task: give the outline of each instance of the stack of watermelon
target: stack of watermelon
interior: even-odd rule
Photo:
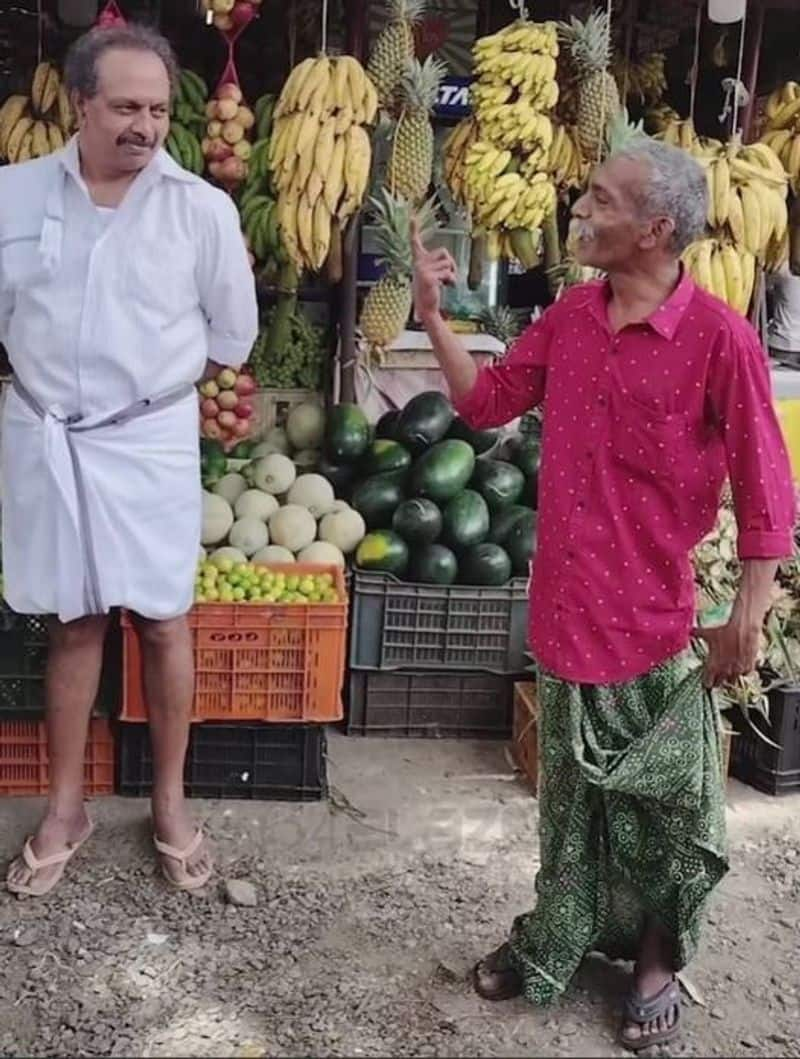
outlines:
[[[329,478],[339,496],[344,496],[362,516],[369,531],[356,552],[356,565],[362,569],[391,573],[400,578],[418,583],[502,586],[512,577],[527,575],[536,540],[536,506],[540,450],[539,431],[517,434],[503,443],[496,431],[472,431],[455,413],[449,401],[440,392],[426,392],[413,398],[402,411],[386,413],[372,430],[362,411],[355,405],[338,405],[331,410],[326,425],[325,448],[317,471]]]

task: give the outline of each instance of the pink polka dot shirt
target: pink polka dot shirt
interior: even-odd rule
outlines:
[[[795,507],[789,459],[773,406],[767,362],[755,332],[740,315],[698,288],[685,273],[673,294],[647,321],[613,332],[607,316],[608,284],[600,281],[572,288],[525,332],[505,360],[482,370],[472,391],[456,405],[461,416],[476,429],[499,426],[544,402],[543,456],[539,485],[538,548],[532,569],[530,646],[541,667],[566,680],[592,684],[616,683],[639,677],[688,645],[694,618],[694,589],[690,552],[714,525],[725,478],[730,477],[736,506],[740,558],[782,558],[791,554]]]

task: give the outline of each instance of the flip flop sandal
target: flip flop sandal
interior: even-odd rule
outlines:
[[[69,862],[91,835],[95,827],[91,822],[86,831],[76,842],[69,844],[65,850],[40,859],[32,850],[32,837],[27,837],[21,853],[21,858],[32,874],[31,882],[27,884],[17,884],[6,880],[7,891],[21,896],[42,897],[51,892],[59,883]],[[45,882],[35,885],[36,874],[49,867],[57,867],[57,871]]]
[[[623,1024],[617,1037],[618,1043],[629,1051],[636,1052],[669,1042],[676,1037],[680,1029],[681,1006],[680,989],[677,980],[673,978],[659,993],[649,998],[642,997],[637,991],[632,992],[625,1002]],[[624,1027],[631,1023],[639,1026],[643,1029],[660,1018],[667,1016],[674,1011],[674,1024],[667,1029],[645,1034],[634,1040],[624,1035]]]
[[[507,941],[478,962],[473,969],[473,986],[478,995],[487,1000],[494,1002],[506,1001],[520,995],[522,991],[522,983],[519,975],[511,965],[509,957],[510,948]],[[496,988],[488,988],[481,984],[481,977],[483,973],[491,974],[500,979]]]
[[[161,864],[162,872],[167,882],[174,888],[181,891],[193,891],[199,889],[207,884],[213,872],[213,864],[202,874],[192,875],[188,869],[188,861],[203,843],[205,837],[201,828],[197,828],[194,838],[184,850],[179,850],[172,846],[161,841],[154,835],[153,839],[155,848],[158,854],[177,862],[182,878],[176,879],[168,872],[163,860]]]

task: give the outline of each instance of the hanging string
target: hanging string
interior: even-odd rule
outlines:
[[[322,5],[322,18],[321,41],[321,50],[322,54],[327,54],[327,34],[328,12],[328,0],[323,0]]]
[[[602,93],[601,112],[601,128],[603,132],[598,143],[596,162],[599,165],[602,161],[605,144],[606,123],[609,116],[608,111],[608,94],[604,89]],[[607,0],[607,12],[606,31],[607,53],[610,57],[611,51],[611,28],[613,12],[613,0]]]
[[[732,123],[732,136],[736,137],[738,129],[738,118],[740,103],[740,87],[742,84],[742,79],[744,60],[744,50],[747,20],[747,5],[745,5],[741,24],[739,50],[736,79],[736,84],[734,90],[733,112]]]
[[[690,99],[689,116],[694,128],[694,124],[697,92],[699,77],[700,47],[701,31],[703,16],[703,5],[699,4],[697,10],[695,25],[694,50],[690,75]]]
[[[509,4],[512,10],[517,12],[519,19],[526,21],[531,17],[525,0],[509,0]]]
[[[41,64],[43,60],[43,37],[44,33],[43,18],[42,0],[37,0],[37,63]]]

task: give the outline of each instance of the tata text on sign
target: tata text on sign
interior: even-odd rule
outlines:
[[[463,118],[471,113],[469,90],[472,79],[467,77],[458,77],[452,76],[446,78],[442,83],[435,109],[436,115],[441,118]]]

